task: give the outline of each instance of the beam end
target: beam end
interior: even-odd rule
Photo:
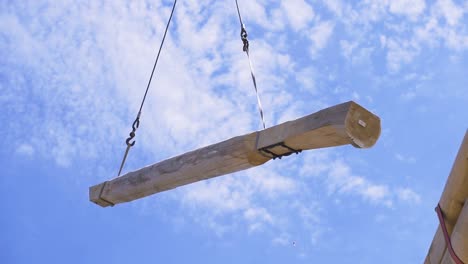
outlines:
[[[89,188],[89,197],[90,201],[102,207],[114,206],[115,205],[111,202],[103,198],[102,195],[103,192],[107,181],[100,184],[93,186]]]
[[[351,140],[352,145],[357,148],[369,148],[375,145],[381,133],[381,129],[380,118],[369,111],[355,102],[351,102],[349,111],[346,118],[345,124],[347,133]]]

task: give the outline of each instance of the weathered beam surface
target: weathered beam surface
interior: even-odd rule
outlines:
[[[350,144],[359,148],[367,148],[374,145],[380,134],[380,118],[353,102],[347,102],[320,111],[295,120],[283,123],[264,130],[236,137],[174,157],[129,173],[109,181],[90,187],[90,200],[104,207],[130,201],[187,184],[246,169],[263,164],[273,158],[272,153],[279,155],[291,153],[291,149],[298,150],[306,150]]]
[[[465,201],[468,197],[468,130],[467,130],[446,183],[439,203],[443,213],[448,233],[452,235],[456,223],[459,221],[460,214],[464,205]],[[448,254],[447,246],[440,225],[439,225],[427,255],[425,263],[435,264],[446,263],[447,258],[446,256],[444,261],[444,255]],[[467,243],[468,237],[459,243]]]

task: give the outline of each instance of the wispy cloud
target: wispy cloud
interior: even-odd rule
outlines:
[[[420,195],[413,191],[412,189],[408,188],[398,188],[396,191],[398,199],[404,202],[406,202],[412,204],[418,204],[421,202],[421,198]]]
[[[392,13],[405,15],[411,20],[416,20],[420,14],[424,11],[425,7],[426,7],[425,0],[416,0],[418,1],[410,0],[397,0],[395,1],[389,1],[389,8]]]
[[[395,158],[399,161],[407,163],[414,163],[416,162],[416,158],[412,157],[413,156],[408,156],[398,153],[396,153],[395,156]]]
[[[310,52],[312,57],[316,57],[317,56],[319,51],[323,49],[327,44],[327,43],[333,32],[334,27],[334,23],[330,21],[322,21],[317,23],[314,27],[312,27],[308,34],[311,41]]]
[[[433,8],[432,12],[433,12],[438,15],[441,15],[449,25],[454,26],[458,24],[463,15],[466,11],[463,7],[456,4],[451,0],[439,0],[434,4]]]
[[[313,177],[324,182],[327,188],[329,196],[346,196],[348,195],[361,197],[361,200],[386,207],[393,207],[396,197],[403,201],[411,203],[414,202],[410,199],[401,199],[401,187],[384,184],[375,183],[363,176],[357,175],[353,172],[351,166],[345,162],[342,158],[336,157],[332,157],[330,151],[316,151],[318,152],[305,154],[304,163],[300,170],[300,175],[304,177]],[[413,162],[413,159],[400,157],[406,162]],[[413,193],[417,196],[415,192],[408,188],[406,190],[407,193]],[[397,160],[400,156],[396,156]]]
[[[343,25],[346,30],[344,34],[349,37],[341,40],[343,54],[350,60],[354,60],[353,53],[360,53],[360,49],[368,49],[371,55],[380,51],[377,49],[369,49],[369,43],[380,42],[382,48],[386,48],[387,58],[387,67],[391,74],[397,73],[403,65],[407,65],[414,61],[425,48],[433,49],[442,45],[451,50],[462,51],[468,48],[468,36],[466,24],[461,23],[467,8],[450,0],[439,0],[434,2],[400,0],[396,1],[365,1],[358,4],[346,4],[339,1],[325,1],[324,5],[338,17],[335,21],[337,26]],[[380,32],[386,33],[375,39],[373,33],[383,25],[386,30]],[[394,19],[395,15],[403,19]],[[391,35],[390,39],[385,35]],[[365,62],[371,64],[370,60]]]
[[[303,29],[309,25],[307,24],[314,19],[314,11],[311,5],[303,0],[292,0],[294,1],[282,2],[280,7],[285,11],[288,20],[293,29],[296,31]]]
[[[35,151],[33,147],[29,144],[25,143],[23,143],[17,147],[16,152],[17,153],[22,155],[29,156],[29,157],[33,156]]]

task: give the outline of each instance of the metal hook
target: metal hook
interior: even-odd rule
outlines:
[[[248,38],[247,40],[248,34],[244,26],[242,24],[241,30],[241,34],[240,32],[241,39],[243,42],[243,51],[246,52],[248,51],[249,45]]]
[[[240,37],[241,35],[242,40],[247,39],[248,35],[246,30],[244,26],[241,27],[241,32]]]
[[[136,135],[135,133],[137,129],[138,128],[140,123],[139,116],[135,119],[135,120],[132,125],[132,130],[129,134],[130,137],[127,138],[126,141],[127,146],[131,147],[135,145],[136,141],[130,142]]]
[[[131,136],[127,138],[126,141],[127,146],[131,146],[130,147],[134,146],[136,142],[135,140],[132,142],[129,141],[131,140],[135,137],[135,133],[133,132],[132,131],[129,135]]]

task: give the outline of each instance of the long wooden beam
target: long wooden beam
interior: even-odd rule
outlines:
[[[441,197],[439,203],[443,213],[448,234],[453,237],[455,225],[459,223],[467,223],[467,219],[460,219],[460,217],[468,217],[461,215],[462,208],[466,207],[465,202],[468,197],[468,130],[467,130],[446,183]],[[451,263],[451,257],[449,259],[447,247],[441,227],[439,225],[425,260],[424,264],[430,264]],[[453,248],[459,257],[463,252],[456,250],[463,246],[466,253],[468,252],[468,248],[465,247],[468,245],[468,235],[460,239],[456,238],[452,243]],[[466,257],[463,261],[468,264],[468,260]]]
[[[109,206],[130,201],[191,183],[243,170],[260,165],[272,159],[278,158],[305,150],[344,145],[349,144],[359,148],[368,148],[375,144],[380,134],[380,119],[373,114],[354,102],[350,101],[324,109],[296,120],[283,123],[264,130],[236,137],[174,157],[129,173],[109,181],[90,187],[89,194],[91,201],[103,207]]]

